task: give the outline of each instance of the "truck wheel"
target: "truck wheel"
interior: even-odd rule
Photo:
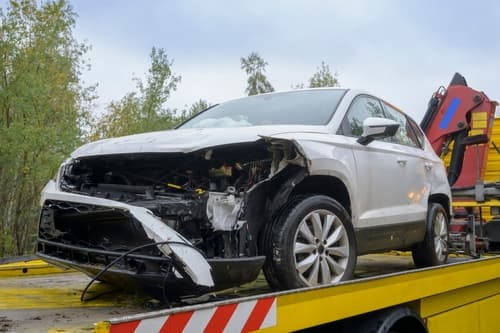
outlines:
[[[413,249],[412,252],[413,259],[416,267],[422,267],[433,266],[443,264],[447,261],[448,255],[448,216],[443,206],[437,203],[430,203],[427,215],[426,230],[424,241]]]
[[[423,321],[418,314],[409,308],[397,306],[399,307],[389,308],[366,314],[350,318],[339,323],[339,327],[333,331],[340,333],[355,332],[386,333],[426,333],[427,330]]]
[[[356,259],[356,251],[354,231],[348,213],[338,202],[329,197],[321,195],[313,195],[297,200],[282,211],[272,227],[271,244],[268,248],[268,263],[273,268],[268,270],[274,272],[273,282],[279,281],[279,289],[288,289],[332,283],[351,278],[355,269]]]

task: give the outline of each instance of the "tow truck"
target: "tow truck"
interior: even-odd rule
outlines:
[[[500,219],[492,219],[489,208],[497,217],[500,213],[500,188],[498,163],[500,152],[495,142],[499,142],[500,119],[495,120],[495,113],[497,102],[490,100],[485,93],[470,88],[462,75],[455,73],[447,89],[439,88],[430,99],[427,110],[422,120],[421,125],[436,153],[445,161],[448,171],[448,180],[452,190],[454,217],[450,224],[449,232],[450,240],[450,251],[464,253],[477,257],[482,253],[489,252],[491,244],[492,249],[500,250]],[[484,178],[487,173],[489,178]],[[496,121],[497,127],[493,126]]]
[[[80,302],[80,295],[89,279],[78,273],[58,270],[39,260],[29,260],[0,264],[0,332],[37,331],[48,329],[37,323],[41,316],[52,316],[53,320],[49,332],[235,332],[322,332],[326,331],[341,332],[413,333],[436,332],[498,332],[496,309],[500,306],[500,255],[486,255],[490,244],[500,241],[496,236],[500,203],[496,182],[500,180],[499,159],[500,151],[494,141],[500,142],[500,121],[497,129],[494,117],[496,104],[483,93],[469,88],[463,77],[457,73],[447,89],[440,88],[432,97],[422,123],[422,127],[436,151],[446,162],[454,196],[455,218],[450,227],[450,264],[416,270],[409,255],[398,253],[363,256],[359,258],[354,280],[331,285],[276,292],[271,292],[263,277],[249,285],[192,300],[188,303],[152,305],[148,301],[129,294],[115,293],[102,283],[91,289],[91,296],[108,295],[85,302]],[[76,312],[80,316],[71,323],[67,323]],[[491,212],[485,210],[494,207]]]

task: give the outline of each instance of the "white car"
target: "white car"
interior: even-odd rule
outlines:
[[[209,108],[173,130],[148,133],[92,142],[77,149],[61,167],[55,180],[51,180],[43,191],[38,246],[38,254],[48,262],[80,270],[103,281],[140,288],[156,297],[175,297],[193,295],[239,285],[254,280],[262,268],[272,289],[286,289],[332,283],[352,278],[358,255],[393,249],[412,250],[416,266],[438,265],[446,261],[451,195],[443,163],[435,153],[419,127],[413,120],[390,104],[370,94],[357,90],[324,88],[265,94],[229,101]]]

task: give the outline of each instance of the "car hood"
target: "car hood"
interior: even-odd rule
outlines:
[[[74,151],[71,155],[72,158],[87,156],[135,153],[176,152],[180,152],[187,153],[201,149],[220,145],[236,143],[252,142],[259,139],[263,136],[270,137],[281,134],[290,133],[322,133],[328,133],[328,129],[324,126],[286,125],[277,125],[267,126],[260,126],[228,128],[179,129],[146,133],[96,141],[86,144]]]

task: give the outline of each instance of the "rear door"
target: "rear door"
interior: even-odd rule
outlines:
[[[412,222],[424,221],[426,218],[428,197],[431,189],[432,173],[432,161],[428,160],[423,148],[424,146],[424,139],[422,133],[411,119],[387,103],[382,102],[386,116],[400,124],[398,131],[395,136],[389,139],[395,144],[395,148],[401,152],[401,158],[406,161],[405,175],[403,184],[407,190],[406,201],[408,220]]]

